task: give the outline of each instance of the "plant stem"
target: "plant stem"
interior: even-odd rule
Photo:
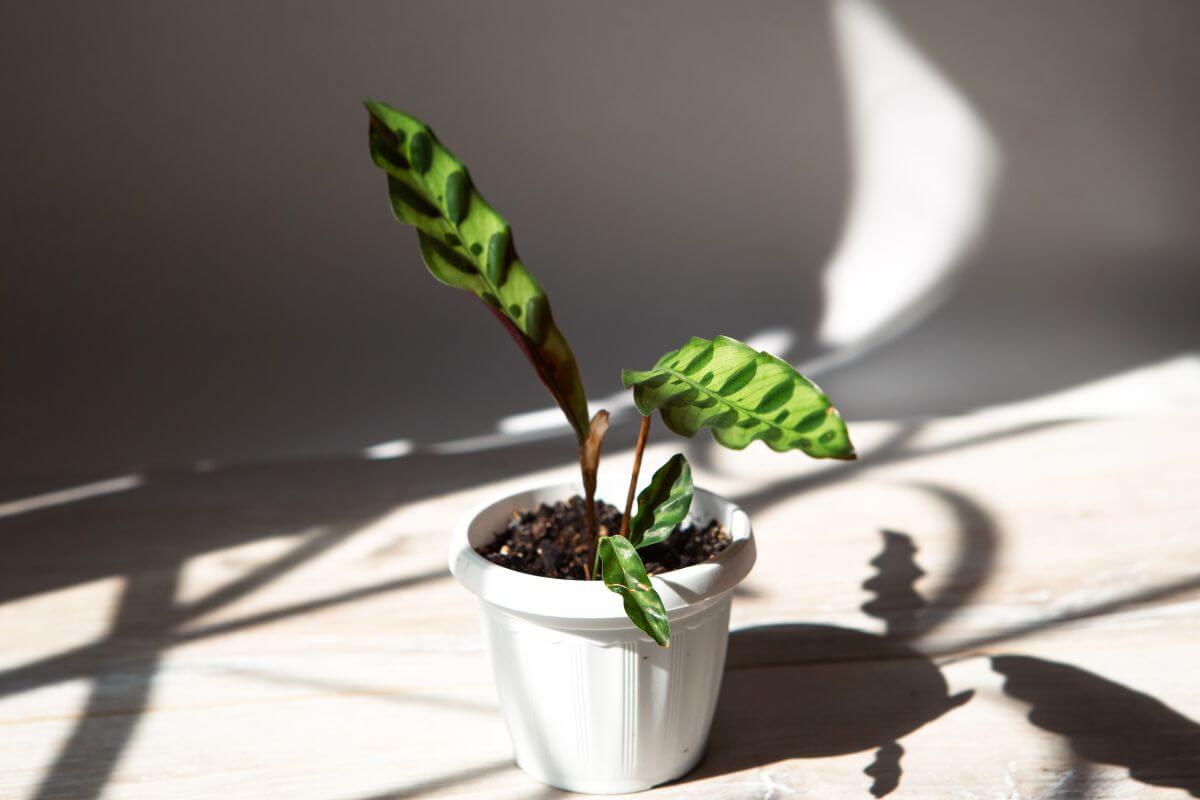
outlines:
[[[599,535],[596,516],[594,487],[588,487],[585,498],[585,508],[588,536],[594,551]],[[586,574],[587,569],[585,563],[585,579],[589,578]]]
[[[585,487],[586,494],[585,501],[586,522],[589,545],[588,553],[583,565],[584,575],[584,580],[591,580],[591,563],[594,561],[598,546],[598,535],[596,519],[594,496],[594,489],[587,492]]]
[[[595,508],[595,490],[602,443],[609,424],[609,413],[601,408],[591,419],[587,436],[580,443],[580,462],[585,501],[585,509],[587,528],[587,544],[588,552],[584,565],[584,580],[592,578],[589,564],[594,562],[598,544],[598,537]]]
[[[644,450],[652,419],[649,415],[643,417],[637,441],[630,483],[619,533],[620,536],[628,537],[630,518]]]

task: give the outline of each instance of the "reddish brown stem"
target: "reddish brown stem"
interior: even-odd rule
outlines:
[[[620,527],[619,535],[628,537],[629,525],[636,488],[644,450],[652,418],[651,416],[644,416],[641,423],[635,452],[631,477],[623,516]]]
[[[598,542],[595,506],[595,491],[601,446],[609,424],[609,413],[605,410],[599,410],[591,420],[588,434],[580,445],[580,461],[584,490],[587,527],[587,542],[588,554],[584,564],[584,576],[586,580],[591,578],[590,564],[594,561]]]
[[[591,580],[591,565],[595,558],[598,546],[599,537],[596,518],[594,491],[588,492],[585,498],[585,511],[589,545],[587,551],[587,556],[583,564],[584,580]]]

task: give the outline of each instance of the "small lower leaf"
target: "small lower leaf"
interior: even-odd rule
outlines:
[[[676,454],[657,470],[649,483],[638,496],[638,510],[630,521],[629,539],[637,549],[664,541],[686,517],[690,508],[694,491],[690,465],[683,454]]]
[[[598,549],[602,564],[602,575],[607,587],[623,597],[625,613],[633,623],[662,647],[670,646],[670,631],[667,613],[661,599],[652,586],[637,550],[627,538],[620,536],[606,536],[601,538]]]

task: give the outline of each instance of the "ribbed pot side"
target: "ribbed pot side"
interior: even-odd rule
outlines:
[[[660,648],[624,617],[621,599],[598,582],[568,581],[529,576],[491,564],[473,550],[502,529],[513,512],[567,499],[579,491],[572,483],[519,491],[474,511],[454,532],[449,563],[456,578],[479,597],[484,633],[493,668],[501,709],[510,732],[518,765],[536,779],[568,791],[608,794],[639,791],[684,775],[702,758],[722,678],[733,588],[750,572],[756,554],[748,516],[732,502],[697,488],[690,516],[699,525],[716,518],[729,529],[734,543],[708,562],[651,578],[667,609],[671,624],[671,647]]]

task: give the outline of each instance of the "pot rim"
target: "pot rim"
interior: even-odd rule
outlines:
[[[450,571],[462,585],[485,602],[522,616],[565,627],[563,623],[578,622],[578,627],[632,627],[617,596],[599,581],[567,580],[530,575],[493,564],[478,554],[471,543],[472,528],[481,516],[492,515],[502,520],[514,509],[553,499],[565,499],[582,491],[578,482],[533,483],[482,503],[463,516],[453,530],[449,556]],[[697,486],[692,510],[701,509],[693,518],[718,519],[730,532],[734,542],[713,558],[705,562],[651,577],[672,621],[693,614],[733,589],[746,577],[755,561],[756,549],[748,514],[731,501]]]

